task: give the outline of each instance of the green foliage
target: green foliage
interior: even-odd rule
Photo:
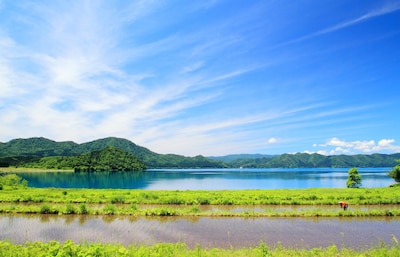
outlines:
[[[391,166],[394,161],[400,157],[400,153],[389,155],[382,154],[362,155],[354,155],[350,156],[346,155],[342,155],[326,156],[318,154],[297,153],[295,154],[285,154],[274,156],[255,158],[250,158],[228,159],[225,164],[229,167],[261,168],[306,168],[329,167],[344,167],[342,168],[351,167],[386,167]]]
[[[81,205],[80,203],[79,210],[79,214],[88,214],[88,211],[86,205],[82,203]]]
[[[147,168],[140,159],[133,155],[123,150],[111,146],[98,151],[91,152],[77,156],[58,156],[44,157],[34,162],[22,164],[24,167],[50,169],[73,169],[76,171],[133,171],[144,170]]]
[[[130,171],[145,170],[146,167],[142,161],[134,155],[127,152],[118,148],[113,147],[109,146],[102,150],[97,151],[93,151],[76,157],[68,157],[73,161],[75,171]]]
[[[85,162],[83,166],[75,166],[74,159],[66,158],[73,156],[79,156],[90,152],[94,152],[111,147],[118,148],[135,156],[141,160],[147,167],[156,168],[205,168],[209,167],[218,168],[225,167],[221,161],[212,160],[203,156],[187,157],[170,154],[165,155],[155,153],[143,147],[137,145],[126,139],[111,137],[81,144],[77,144],[72,142],[56,142],[48,139],[42,138],[16,139],[12,140],[7,143],[0,143],[0,163],[5,166],[33,167],[51,169],[72,169],[76,167],[80,169],[85,169],[89,166]],[[93,166],[94,170],[103,166]]]
[[[77,212],[75,207],[73,207],[75,206],[71,204],[67,204],[66,207],[64,214],[76,214]]]
[[[104,214],[111,215],[112,215],[116,214],[117,210],[116,206],[114,205],[108,204],[110,205],[106,205],[103,209]]]
[[[0,174],[0,190],[1,190],[6,187],[13,188],[26,187],[28,186],[28,182],[17,175],[15,174]]]
[[[78,156],[92,152],[99,151],[108,147],[112,147],[120,149],[133,155],[140,159],[148,168],[212,168],[235,167],[270,168],[345,167],[391,167],[395,160],[400,159],[400,153],[388,155],[384,154],[360,155],[354,155],[350,156],[344,155],[326,156],[318,154],[297,153],[295,154],[285,154],[274,156],[252,155],[243,155],[229,156],[225,158],[221,157],[217,157],[207,158],[203,156],[188,157],[172,154],[157,154],[143,147],[137,145],[128,140],[120,138],[110,137],[81,144],[77,144],[73,142],[57,142],[43,138],[15,139],[5,143],[0,143],[0,166],[36,167],[50,169],[72,169],[76,167],[83,169],[88,167],[86,162],[83,166],[77,166],[67,157]],[[96,166],[91,168],[102,168]]]
[[[46,204],[42,204],[40,207],[40,209],[39,213],[42,214],[53,214],[58,213],[57,211],[53,210],[49,204],[45,203]]]
[[[23,257],[34,256],[97,256],[102,257],[121,256],[140,257],[144,256],[161,257],[193,257],[198,256],[221,257],[229,256],[234,257],[244,256],[251,257],[261,257],[273,256],[277,257],[296,256],[335,257],[382,256],[388,257],[400,255],[400,247],[395,237],[391,246],[383,244],[368,248],[361,248],[357,250],[345,247],[338,248],[335,244],[324,248],[315,248],[309,249],[298,247],[283,247],[280,243],[278,246],[272,247],[262,242],[257,246],[240,248],[205,248],[198,245],[192,249],[183,243],[160,243],[152,245],[140,245],[134,244],[126,247],[119,244],[110,244],[92,243],[76,244],[69,239],[64,243],[54,241],[46,242],[28,242],[25,244],[15,244],[8,241],[0,241],[0,257],[17,256]]]
[[[397,182],[400,182],[400,160],[396,160],[397,164],[398,162],[399,164],[392,168],[392,170],[387,174],[392,178]]]
[[[356,168],[351,168],[348,172],[348,179],[346,183],[346,184],[348,188],[359,188],[361,185],[362,180],[362,176],[358,173],[358,169]]]

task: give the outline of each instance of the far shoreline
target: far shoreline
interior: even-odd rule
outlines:
[[[19,168],[13,167],[0,167],[0,173],[14,173],[33,172],[74,172],[74,170],[70,169],[49,169],[37,168],[33,168],[17,167]]]

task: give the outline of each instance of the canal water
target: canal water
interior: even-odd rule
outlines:
[[[400,239],[400,218],[259,218],[217,217],[145,217],[111,216],[69,215],[64,216],[54,215],[10,215],[2,214],[0,218],[0,240],[8,240],[15,243],[23,243],[31,241],[38,241],[47,242],[53,240],[64,242],[71,239],[76,243],[94,242],[109,243],[117,243],[125,245],[136,244],[149,245],[162,242],[169,243],[185,243],[189,246],[234,248],[256,246],[262,241],[271,246],[282,245],[288,247],[299,247],[303,248],[326,247],[334,244],[339,247],[350,247],[356,249],[368,248],[383,242],[389,245],[393,243],[393,236]]]

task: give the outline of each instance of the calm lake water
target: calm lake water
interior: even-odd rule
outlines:
[[[18,175],[29,181],[29,186],[34,187],[77,188],[107,188],[130,189],[173,190],[226,190],[253,189],[277,189],[326,188],[345,188],[349,168],[300,168],[296,169],[170,169],[148,170],[144,172],[106,172],[84,173],[62,172],[18,173]],[[394,183],[393,179],[388,177],[387,173],[392,168],[359,168],[358,170],[363,179],[362,183],[362,187],[386,187]]]
[[[261,240],[271,246],[277,245],[279,241],[284,246],[308,248],[319,247],[325,247],[335,244],[339,248],[343,246],[359,249],[377,245],[383,242],[389,245],[393,244],[392,235],[400,239],[400,223],[398,218],[246,218],[178,217],[150,217],[69,215],[65,216],[53,215],[4,215],[0,216],[0,240],[9,240],[15,243],[24,243],[30,241],[38,241],[47,242],[53,240],[61,241],[72,240],[76,243],[92,242],[128,244],[145,244],[149,245],[162,242],[169,243],[183,242],[192,248],[198,244],[204,247],[222,247],[226,248],[256,246]]]

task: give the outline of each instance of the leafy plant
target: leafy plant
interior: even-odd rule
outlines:
[[[400,160],[396,160],[396,161],[398,164],[394,167],[393,168],[388,174],[391,178],[393,178],[396,182],[400,182]]]
[[[346,184],[348,188],[359,188],[361,185],[362,180],[362,176],[358,173],[358,169],[356,168],[351,168],[348,172],[348,179],[346,183]]]

